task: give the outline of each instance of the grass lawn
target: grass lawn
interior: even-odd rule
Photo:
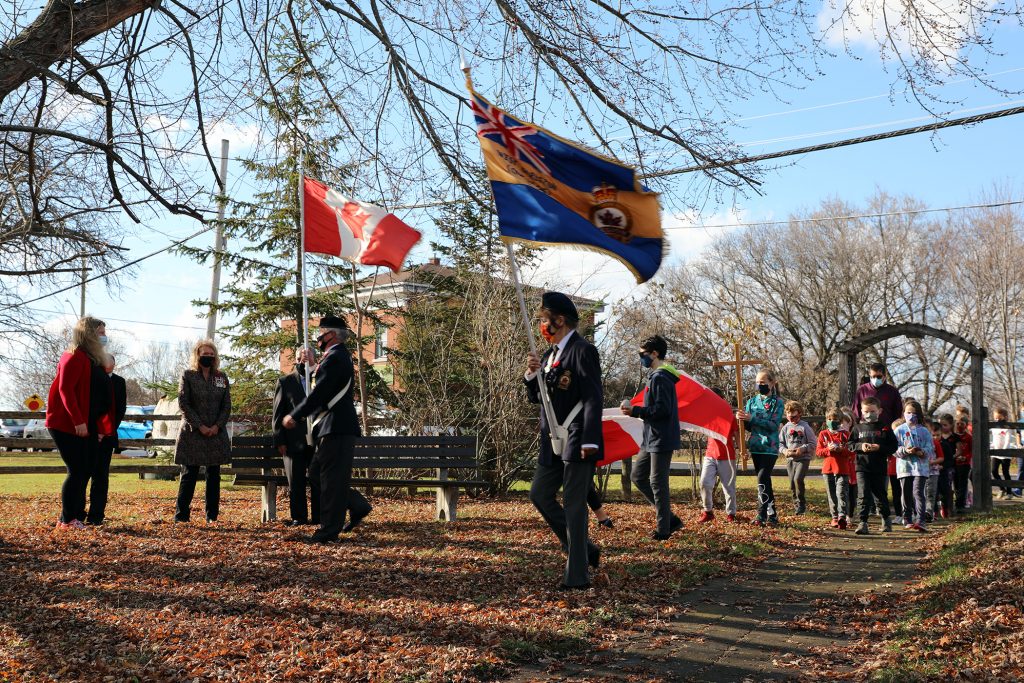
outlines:
[[[113,481],[107,526],[78,532],[54,532],[62,476],[5,476],[0,506],[0,562],[6,597],[0,604],[0,680],[91,680],[102,681],[221,680],[242,681],[299,680],[476,681],[507,677],[526,664],[565,656],[580,661],[615,657],[615,641],[646,636],[652,625],[672,612],[675,597],[711,576],[748,571],[769,555],[790,552],[818,541],[812,528],[826,518],[820,514],[793,519],[783,503],[783,527],[771,531],[723,521],[696,527],[698,508],[689,491],[689,478],[675,477],[674,504],[689,528],[662,544],[649,539],[654,514],[646,502],[623,503],[614,491],[607,502],[616,528],[590,527],[604,551],[593,591],[567,593],[554,590],[565,563],[555,540],[523,494],[476,501],[463,497],[457,523],[432,522],[433,497],[373,497],[375,513],[357,532],[326,548],[300,542],[310,530],[259,523],[259,492],[255,489],[225,487],[219,525],[171,523],[176,482],[143,481],[127,476]],[[741,478],[740,507],[748,520],[755,493],[753,477]],[[810,480],[812,506],[821,510],[821,482]],[[788,500],[788,485],[778,480],[779,500]],[[201,518],[201,483],[192,519]]]
[[[911,681],[1011,681],[1024,679],[1024,531],[1024,505],[1000,504],[992,514],[970,516],[953,524],[947,533],[924,539],[929,550],[920,575],[893,593],[845,596],[822,602],[814,619],[816,630],[844,636],[842,648],[818,648],[814,672],[807,671],[808,680],[847,680],[892,683]]]

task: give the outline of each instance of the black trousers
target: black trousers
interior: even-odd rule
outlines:
[[[587,504],[590,509],[595,512],[603,507],[603,502],[599,492],[592,480],[590,487],[587,493]]]
[[[859,513],[859,519],[863,522],[867,522],[874,506],[879,510],[884,518],[890,518],[890,508],[887,493],[887,474],[883,472],[872,472],[856,471],[858,497],[857,495],[857,509]]]
[[[302,523],[312,522],[317,525],[320,520],[320,489],[319,482],[311,479],[308,475],[314,456],[310,453],[303,452],[284,456],[284,468],[288,480],[289,494],[289,505],[291,520]],[[307,507],[307,488],[310,488],[309,505]]]
[[[320,528],[318,534],[325,537],[335,537],[341,532],[347,512],[351,520],[363,517],[373,508],[361,493],[350,486],[356,436],[344,434],[332,434],[320,438],[308,474],[311,481],[320,483]]]
[[[559,460],[549,465],[538,463],[530,488],[530,499],[556,536],[567,558],[562,582],[568,586],[582,586],[590,583],[588,561],[589,555],[598,549],[588,539],[588,517],[586,501],[588,490],[593,484],[595,465],[593,461],[564,462]],[[557,501],[557,494],[561,488],[564,506]]]
[[[1001,479],[1010,480],[1010,469],[1011,463],[1009,458],[992,458],[992,478],[995,480]],[[999,471],[1001,469],[1004,475],[1000,478]],[[1003,491],[1007,491],[1009,489],[1002,489]]]
[[[176,521],[186,522],[190,520],[191,505],[194,495],[196,484],[201,468],[205,469],[205,507],[207,520],[216,521],[219,514],[220,490],[220,465],[201,466],[197,465],[182,465],[182,473],[180,477],[175,516]]]
[[[92,444],[96,438],[82,437],[55,429],[48,429],[50,434],[56,445],[67,470],[66,476],[61,488],[61,500],[62,506],[60,521],[66,523],[84,519],[84,511],[86,488],[96,452]]]
[[[896,475],[888,475],[891,490],[893,509],[896,517],[903,517],[903,489],[901,483]]]
[[[85,501],[83,496],[82,505],[82,520],[95,525],[102,524],[105,518],[105,509],[107,504],[109,487],[109,472],[115,441],[114,437],[106,437],[96,445],[96,455],[92,462],[92,467],[90,472],[88,496],[89,500],[88,513],[85,512]]]
[[[951,514],[953,509],[954,497],[954,468],[944,468],[940,470],[936,494],[936,499],[935,503],[941,503],[942,507],[946,510],[947,514]],[[939,508],[937,504],[933,507],[937,516]]]
[[[954,482],[955,502],[956,508],[959,512],[966,508],[968,485],[972,467],[968,465],[956,465],[954,473]]]
[[[777,454],[767,454],[751,453],[756,473],[758,492],[758,513],[757,517],[763,521],[777,519],[777,515],[772,480],[772,473],[778,457]]]

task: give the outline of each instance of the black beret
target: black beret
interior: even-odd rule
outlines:
[[[337,329],[348,329],[348,325],[344,319],[333,315],[328,315],[320,319],[319,324],[320,329],[328,328]]]
[[[563,315],[567,318],[578,320],[579,316],[576,306],[568,296],[559,292],[545,292],[542,296],[542,308],[546,309],[556,315]]]

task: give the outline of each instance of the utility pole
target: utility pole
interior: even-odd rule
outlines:
[[[81,278],[80,293],[80,318],[85,318],[86,287],[87,269],[87,260],[83,255],[82,260]]]
[[[226,248],[226,240],[223,234],[223,221],[225,216],[227,185],[227,170],[229,146],[229,140],[221,139],[221,161],[218,182],[218,222],[216,227],[214,247],[214,258],[210,299],[211,303],[208,319],[207,332],[207,338],[213,340],[216,332],[216,320],[217,316],[216,307],[219,297],[221,265],[221,258]]]

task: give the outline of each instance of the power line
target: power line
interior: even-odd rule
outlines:
[[[772,221],[758,221],[721,224],[710,224],[675,226],[667,228],[667,230],[724,228],[779,225],[793,223],[823,222],[841,220],[851,220],[867,218],[887,217],[937,212],[943,212],[983,208],[993,208],[1024,204],[1024,200],[1011,200],[1003,202],[956,206],[952,207],[905,210],[879,213],[861,214],[838,216],[827,216],[804,218],[795,218]]]
[[[191,329],[205,331],[205,327],[182,325],[167,323],[160,323],[110,317],[106,315],[102,316],[104,321],[112,321],[121,322],[151,326],[170,327],[178,329]],[[67,312],[56,310],[26,306],[25,308],[38,312],[59,314],[63,315]]]
[[[890,97],[890,93],[884,93],[852,99],[820,104],[739,118],[736,122],[744,122],[818,110]],[[1018,67],[988,74],[987,78],[1024,71],[1024,67]],[[947,82],[942,84],[942,87],[977,81],[977,78],[969,77]]]
[[[859,144],[958,126],[967,125],[1024,113],[1024,106],[1020,106],[977,115],[946,120],[920,126],[866,136],[760,155],[721,161],[669,170],[638,175],[640,179],[658,178],[698,171],[759,162],[789,156],[805,154]],[[86,279],[86,283],[101,279],[171,249],[213,229],[213,226],[207,226],[189,236],[171,243],[165,247],[113,269]],[[79,287],[84,283],[80,282],[21,303],[5,306],[1,311],[15,309]],[[435,202],[393,207],[392,211],[448,205],[466,200],[444,200]],[[960,207],[953,207],[949,209],[935,209],[931,211],[954,210]],[[721,227],[730,227],[737,224],[726,224]],[[696,227],[720,227],[715,226],[691,226]]]
[[[23,307],[49,297],[81,287],[85,283],[101,279],[165,252],[213,229],[214,226],[207,226],[183,239],[173,242],[158,250],[105,272],[96,275],[68,286],[23,302],[9,305],[0,310],[4,311]]]
[[[658,178],[706,170],[742,165],[791,156],[805,154],[859,144],[958,126],[967,125],[1024,113],[1024,105],[977,115],[945,120],[925,125],[854,138],[759,155],[719,161],[638,175],[640,179]]]

